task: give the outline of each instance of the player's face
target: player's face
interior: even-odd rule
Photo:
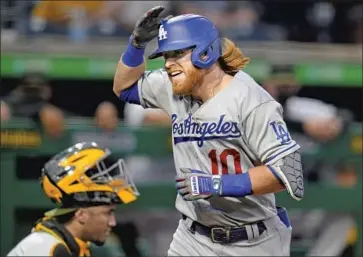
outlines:
[[[102,206],[97,206],[85,208],[83,209],[84,213],[83,230],[83,240],[87,241],[91,241],[97,245],[103,245],[107,238],[110,234],[112,227],[116,226],[115,209],[115,205],[104,205]]]
[[[192,50],[188,50],[180,50],[172,51],[164,53],[165,63],[165,70],[167,71],[168,75],[173,87],[173,93],[176,95],[191,95],[194,87],[195,88],[200,85],[203,79],[203,70],[197,68],[192,64],[191,59]]]

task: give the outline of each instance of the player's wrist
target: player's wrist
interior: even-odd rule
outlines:
[[[140,41],[139,37],[137,36],[133,33],[130,37],[129,40],[129,44],[130,44],[138,49],[145,49],[148,42],[146,41]]]
[[[213,175],[211,178],[211,193],[212,195],[216,195],[221,196],[222,194],[222,176],[218,175]]]
[[[136,67],[142,64],[144,60],[144,58],[145,48],[140,48],[136,46],[132,43],[133,39],[132,35],[129,40],[129,43],[126,49],[121,58],[122,62],[126,65],[130,67]]]
[[[242,197],[253,194],[252,193],[252,185],[250,177],[248,172],[245,172],[245,173],[229,175],[223,175],[221,176],[220,187],[220,196],[223,196],[228,197],[226,196],[235,197]]]

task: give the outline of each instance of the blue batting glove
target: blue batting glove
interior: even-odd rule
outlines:
[[[248,173],[237,174],[233,175],[213,175],[197,170],[190,169],[186,168],[181,168],[181,172],[177,175],[176,180],[176,186],[178,193],[182,196],[184,200],[191,201],[195,200],[208,198],[212,196],[219,196],[223,197],[227,196],[236,197],[243,197],[252,194],[252,187],[250,178]]]
[[[189,201],[207,198],[213,195],[219,195],[220,185],[220,177],[222,176],[216,175],[218,176],[208,174],[201,171],[185,168],[181,168],[179,173],[176,178],[176,186],[178,193],[182,196],[184,200],[188,200]]]

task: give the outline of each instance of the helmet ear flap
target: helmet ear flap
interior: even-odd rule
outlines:
[[[42,182],[41,180],[41,184],[46,195],[51,199],[53,203],[58,203],[59,205],[62,201],[63,194],[62,194],[61,190],[52,183],[48,177],[49,176],[44,176]]]
[[[212,43],[206,47],[200,46],[195,48],[192,53],[191,60],[193,64],[194,65],[202,69],[207,68],[211,66],[218,60],[221,55],[222,51],[221,47],[220,40],[219,38],[216,38]]]

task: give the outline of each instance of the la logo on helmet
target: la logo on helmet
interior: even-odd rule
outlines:
[[[167,32],[164,28],[162,24],[159,29],[159,40],[162,40],[167,39]]]

